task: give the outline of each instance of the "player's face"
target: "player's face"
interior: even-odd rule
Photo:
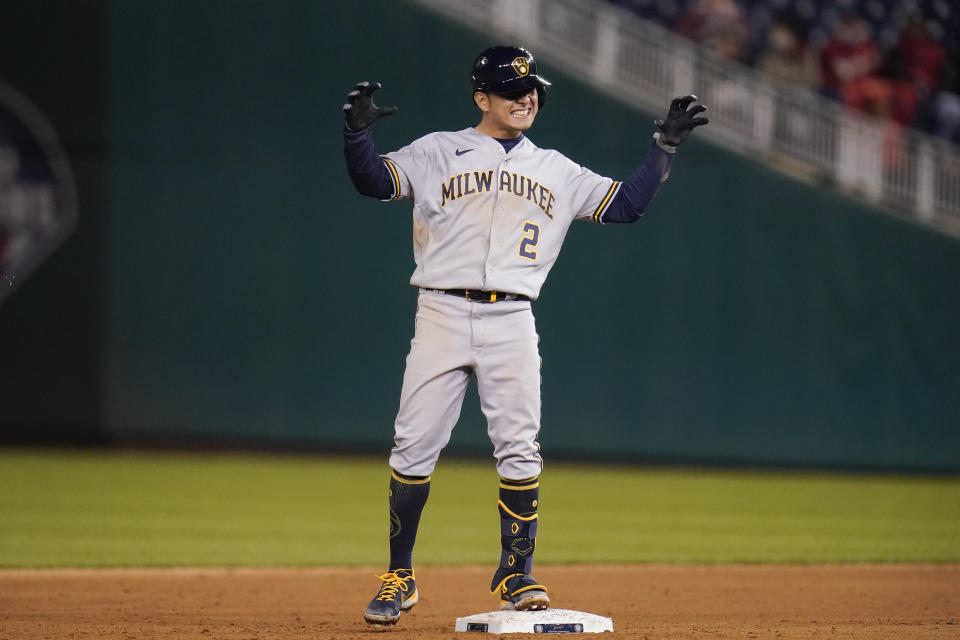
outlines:
[[[477,94],[477,104],[483,112],[483,118],[479,130],[493,137],[502,138],[514,138],[531,127],[538,112],[538,96],[536,88],[511,94],[495,94],[491,93]]]

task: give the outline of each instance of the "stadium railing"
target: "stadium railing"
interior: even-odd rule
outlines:
[[[695,92],[708,107],[712,124],[702,133],[717,143],[800,178],[839,189],[891,212],[960,238],[960,147],[898,124],[853,111],[810,90],[779,83],[752,68],[719,57],[703,47],[603,0],[412,0],[471,29],[520,42],[537,51],[538,57],[619,100],[658,115],[674,96]]]

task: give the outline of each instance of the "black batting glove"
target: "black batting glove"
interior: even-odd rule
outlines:
[[[700,113],[706,111],[706,106],[700,104],[690,107],[691,103],[695,102],[699,99],[693,94],[672,99],[668,114],[665,119],[655,121],[658,143],[673,150],[687,138],[695,127],[708,124],[709,120],[705,117],[696,117]]]
[[[380,107],[373,103],[372,94],[383,86],[378,82],[370,83],[365,81],[356,84],[355,89],[348,94],[347,101],[343,106],[346,127],[350,130],[356,132],[368,127],[382,117],[391,115],[399,111],[397,106]]]

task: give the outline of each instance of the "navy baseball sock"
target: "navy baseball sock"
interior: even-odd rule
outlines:
[[[513,574],[530,574],[532,570],[538,519],[539,477],[535,477],[515,482],[501,478],[498,507],[500,512],[502,553],[500,563],[492,582],[491,591],[496,593],[503,582]]]
[[[429,494],[430,484],[430,477],[407,476],[394,471],[391,476],[389,501],[390,523],[389,544],[390,548],[390,560],[389,571],[400,569],[412,569],[412,555],[421,514]]]

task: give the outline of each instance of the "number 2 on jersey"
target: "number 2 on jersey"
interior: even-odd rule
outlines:
[[[528,221],[524,223],[523,230],[524,236],[519,245],[519,256],[529,260],[535,261],[537,258],[537,253],[535,249],[539,241],[540,227],[536,224]]]

